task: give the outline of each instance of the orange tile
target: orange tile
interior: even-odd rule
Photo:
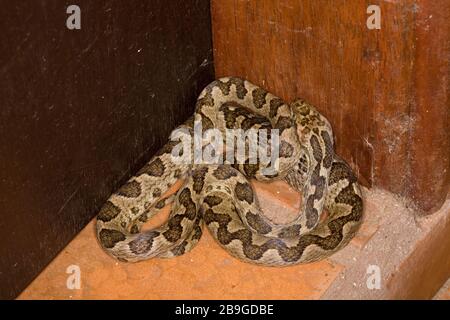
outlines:
[[[409,211],[391,195],[384,192],[365,192],[365,218],[360,230],[349,246],[327,260],[311,264],[279,268],[262,267],[244,263],[232,257],[216,243],[206,230],[197,247],[186,255],[171,259],[154,259],[138,263],[121,263],[105,254],[96,241],[93,221],[68,245],[19,297],[19,299],[275,299],[364,298],[386,298],[399,297],[399,293],[408,293],[408,297],[431,295],[440,283],[448,258],[443,251],[445,246],[435,244],[443,244],[449,227],[448,210],[450,203],[437,213],[420,222],[422,227],[418,228]],[[300,206],[300,196],[281,181],[269,184],[255,183],[255,188],[264,213],[281,222],[286,222],[295,217]],[[365,286],[367,265],[375,262],[383,268],[385,286],[379,291],[368,291]],[[70,265],[80,266],[81,274],[81,289],[69,290],[66,284],[69,275],[66,271]],[[166,207],[144,227],[148,228],[159,225],[167,219],[170,208]],[[442,289],[437,298],[448,299],[448,287]],[[424,276],[433,286],[426,286],[422,280]],[[397,250],[395,254],[386,254],[387,250]]]
[[[450,277],[447,281],[438,292],[433,299],[436,300],[450,300]]]
[[[92,221],[38,277],[19,297],[19,299],[317,299],[341,270],[341,266],[328,261],[311,264],[283,268],[283,272],[278,268],[262,267],[244,263],[230,256],[214,242],[213,238],[206,231],[197,247],[188,254],[172,259],[154,259],[137,263],[121,263],[105,254],[97,243],[94,233],[94,222]],[[66,270],[69,265],[78,265],[81,271],[81,288],[73,290],[67,288],[66,283],[68,276]]]
[[[255,190],[258,195],[258,199],[265,215],[272,221],[275,223],[287,223],[293,221],[298,216],[301,205],[301,194],[292,189],[285,181],[275,181],[267,183],[256,181],[252,181],[252,185],[254,186]]]
[[[94,221],[91,221],[18,298],[21,299],[318,299],[342,270],[342,266],[327,260],[311,264],[286,267],[280,273],[280,268],[264,267],[244,263],[232,257],[216,243],[206,230],[197,247],[185,255],[171,259],[154,259],[137,263],[121,263],[104,253],[98,244],[94,232]],[[298,195],[289,194],[292,190],[286,189],[282,183],[277,182],[273,189],[278,202],[287,207],[295,208]],[[81,271],[81,288],[73,290],[67,288],[66,283],[68,276],[66,269],[71,265],[78,265]],[[167,217],[169,208],[164,208],[162,213],[150,222],[152,226],[160,225]],[[259,198],[264,199],[269,192],[257,184],[256,188]],[[276,212],[286,219],[286,210],[278,208]]]

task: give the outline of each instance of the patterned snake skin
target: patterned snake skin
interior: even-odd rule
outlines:
[[[177,139],[172,139],[134,176],[109,198],[98,214],[97,221],[97,237],[104,250],[121,261],[137,261],[157,257],[172,257],[186,253],[197,244],[202,234],[203,221],[220,245],[232,255],[246,262],[270,266],[284,266],[315,261],[326,258],[347,244],[359,228],[363,215],[363,201],[356,177],[346,162],[334,154],[332,129],[328,121],[310,105],[298,99],[288,106],[279,98],[245,80],[229,77],[214,81],[203,90],[197,101],[194,116],[175,130]],[[241,164],[182,164],[173,161],[172,153],[181,140],[193,137],[195,123],[201,123],[203,131],[214,128],[223,133],[228,129],[279,129],[279,156],[276,163],[278,170],[271,175],[263,174],[272,163],[251,163],[248,158]],[[283,179],[303,194],[303,206],[297,219],[289,224],[275,224],[263,215],[252,187],[248,182],[250,178],[265,181]],[[159,227],[145,232],[140,232],[140,226],[168,203],[173,203],[168,221]],[[166,198],[160,198],[179,178],[186,181],[176,194]],[[193,148],[178,153],[194,154]],[[323,207],[328,214],[323,215]]]

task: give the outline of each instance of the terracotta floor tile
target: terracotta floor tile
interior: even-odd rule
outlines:
[[[438,300],[450,300],[450,277],[438,292],[433,299]]]
[[[379,299],[401,296],[413,296],[417,291],[410,283],[420,284],[421,279],[410,279],[405,275],[405,267],[414,277],[424,276],[419,263],[406,263],[420,259],[434,262],[437,272],[428,275],[427,283],[433,279],[434,283],[444,276],[442,268],[448,259],[441,260],[444,252],[435,257],[433,253],[438,251],[428,247],[444,236],[450,226],[448,216],[450,201],[420,227],[413,214],[395,196],[380,190],[368,191],[364,188],[365,208],[365,218],[361,228],[351,244],[328,259],[317,263],[280,268],[262,267],[244,263],[232,257],[216,243],[206,229],[198,245],[189,253],[173,259],[155,259],[132,264],[118,262],[102,251],[95,238],[94,221],[90,222],[18,298],[21,299],[320,299],[364,298]],[[295,218],[300,207],[300,196],[281,181],[267,185],[255,182],[255,188],[264,213],[277,222],[286,222]],[[380,290],[367,290],[367,266],[374,264],[382,269],[382,286]],[[66,283],[70,275],[65,272],[72,265],[79,266],[81,273],[81,289],[69,290]],[[168,206],[145,227],[160,225],[166,219],[169,212]],[[448,299],[448,287],[441,290],[440,298]],[[431,226],[441,226],[432,230],[441,230],[439,234],[431,233]],[[425,295],[434,295],[431,286]]]
[[[283,272],[278,268],[260,267],[240,262],[229,255],[215,243],[210,234],[206,231],[198,246],[186,255],[172,259],[155,259],[133,264],[121,263],[110,257],[99,248],[94,235],[94,225],[93,220],[40,275],[20,296],[18,299],[172,299],[313,299],[318,297],[340,271],[342,267],[327,261],[306,265],[283,268]],[[65,270],[71,265],[78,265],[81,271],[81,288],[77,290],[69,290],[66,285],[68,275]]]
[[[94,232],[94,221],[91,221],[20,296],[19,299],[189,299],[318,299],[322,293],[342,270],[342,266],[327,260],[311,264],[281,268],[262,267],[244,263],[232,257],[216,243],[206,230],[197,247],[183,256],[172,259],[157,259],[131,264],[118,262],[102,251],[96,240]],[[263,201],[263,209],[268,212],[282,213],[280,219],[285,221],[287,216],[295,214],[299,204],[299,196],[292,190],[286,189],[283,183],[278,182],[271,186],[256,185],[257,194]],[[71,265],[79,266],[81,273],[81,288],[73,290],[67,289],[66,282],[69,275],[65,270]],[[160,224],[168,217],[168,207],[150,222],[153,227]],[[270,197],[271,191],[275,196]],[[290,207],[291,211],[285,209]]]

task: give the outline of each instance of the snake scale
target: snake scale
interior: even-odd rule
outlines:
[[[243,261],[268,266],[283,266],[316,261],[327,257],[347,244],[359,228],[363,215],[363,201],[357,180],[348,164],[334,153],[332,129],[328,121],[312,106],[299,99],[289,105],[262,88],[238,78],[229,77],[215,80],[202,91],[197,100],[194,115],[175,130],[177,139],[170,139],[153,158],[134,176],[108,199],[97,216],[96,233],[100,244],[105,251],[121,261],[133,262],[156,257],[165,258],[182,255],[192,249],[199,241],[204,223],[219,244],[232,255]],[[225,133],[227,129],[276,129],[279,134],[279,155],[276,161],[277,172],[268,175],[263,172],[273,162],[261,162],[253,163],[247,158],[244,162],[203,164],[181,163],[173,161],[173,152],[182,139],[192,137],[196,123],[201,123],[202,130],[215,129]],[[254,191],[248,179],[266,180],[283,179],[303,194],[302,208],[296,220],[287,224],[275,224],[263,215]],[[168,220],[161,226],[148,231],[140,231],[142,225],[168,203],[173,203]],[[184,183],[176,194],[165,198],[161,196],[180,179],[184,179]],[[193,154],[192,150],[180,149],[177,154]]]

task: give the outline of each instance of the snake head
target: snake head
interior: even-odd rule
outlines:
[[[296,98],[290,105],[290,106],[293,111],[295,115],[299,115],[305,117],[313,113],[313,112],[317,110],[311,105],[302,99],[300,98]]]

